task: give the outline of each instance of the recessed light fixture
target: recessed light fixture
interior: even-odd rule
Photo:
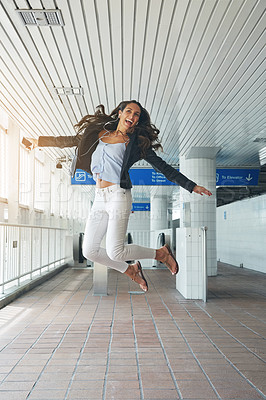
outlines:
[[[49,9],[17,9],[16,12],[20,15],[24,25],[47,26],[63,26],[64,24],[61,11],[58,9],[53,10]]]
[[[56,94],[60,96],[64,95],[66,96],[73,95],[78,96],[82,96],[84,95],[84,91],[82,87],[55,87],[54,89]]]
[[[253,142],[262,143],[266,143],[266,137],[258,137],[254,139]]]

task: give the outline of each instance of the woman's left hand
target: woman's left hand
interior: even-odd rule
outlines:
[[[193,190],[193,192],[194,192],[201,195],[205,194],[206,195],[211,196],[212,194],[211,192],[202,186],[200,186],[196,185]]]

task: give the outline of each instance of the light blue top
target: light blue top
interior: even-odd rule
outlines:
[[[93,179],[97,182],[97,177],[103,180],[117,184],[121,183],[120,182],[120,174],[126,148],[126,143],[106,143],[99,139],[99,143],[92,155],[91,162],[91,170],[93,174]]]

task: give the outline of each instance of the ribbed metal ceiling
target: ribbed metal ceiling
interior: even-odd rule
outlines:
[[[180,154],[184,154],[193,146],[222,146],[216,162],[220,165],[259,165],[259,151],[266,145],[261,141],[253,142],[257,138],[266,138],[265,95],[265,0],[28,0],[2,0],[0,4],[1,24],[0,31],[1,45],[0,49],[1,85],[0,102],[30,135],[74,135],[73,125],[84,115],[92,112],[97,104],[104,103],[109,112],[122,100],[137,99],[150,111],[152,120],[160,128],[165,160],[174,165],[178,164]],[[18,10],[61,10],[64,26],[25,25]],[[71,150],[54,150],[50,151],[54,157],[71,154]],[[70,94],[75,90],[82,94]]]

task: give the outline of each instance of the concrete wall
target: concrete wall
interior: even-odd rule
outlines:
[[[236,202],[223,206],[217,208],[217,259],[223,262],[238,266],[242,265],[246,268],[262,272],[266,272],[266,195],[257,197]]]

